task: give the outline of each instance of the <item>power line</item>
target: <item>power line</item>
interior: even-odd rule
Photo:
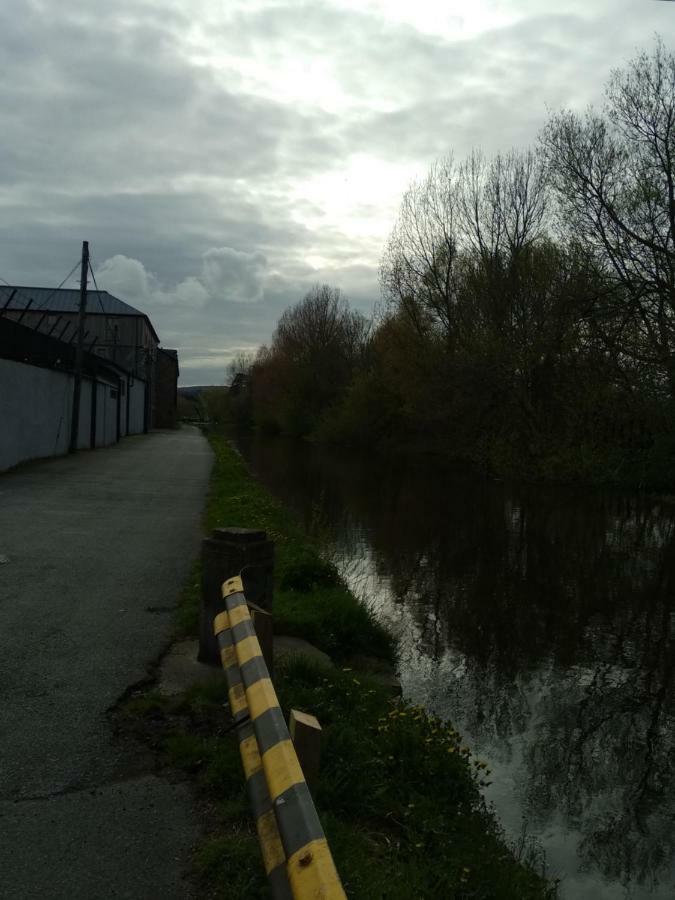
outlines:
[[[76,270],[80,265],[79,259],[68,274],[62,281],[57,288],[53,289],[52,291],[44,302],[46,305],[53,295],[59,290],[60,290],[67,280],[73,275]]]
[[[35,307],[35,309],[44,309],[46,305],[56,292],[61,289],[66,282],[74,273],[80,264],[79,259],[70,271],[56,288],[54,288],[45,300],[40,305]],[[19,288],[15,288],[16,292],[27,300],[34,302],[34,298],[30,296]],[[4,282],[6,286],[14,288],[7,280],[0,276],[0,281]]]

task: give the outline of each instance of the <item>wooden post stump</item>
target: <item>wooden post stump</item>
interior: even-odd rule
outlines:
[[[291,708],[289,722],[289,732],[306,781],[313,793],[318,783],[320,762],[321,727],[316,717]]]
[[[221,587],[224,581],[241,573],[242,580],[247,600],[259,606],[269,614],[269,630],[271,631],[274,559],[274,546],[264,531],[241,528],[218,528],[213,530],[212,536],[202,541],[202,576],[198,660],[219,667],[221,666],[219,647],[213,632],[213,622],[215,615],[223,610]]]

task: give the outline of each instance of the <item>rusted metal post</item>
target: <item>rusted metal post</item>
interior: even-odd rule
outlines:
[[[274,560],[274,543],[268,539],[265,531],[233,527],[213,529],[212,536],[202,541],[202,575],[198,661],[220,667],[220,656],[218,644],[213,634],[213,620],[222,609],[221,585],[224,581],[241,572],[243,581],[247,588],[247,599],[270,614],[269,627],[271,631]]]
[[[291,708],[289,720],[289,732],[306,781],[310,789],[314,792],[318,784],[320,765],[321,726],[315,716]]]

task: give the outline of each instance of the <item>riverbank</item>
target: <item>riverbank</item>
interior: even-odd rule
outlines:
[[[344,428],[339,417],[327,416],[317,427],[306,433],[297,434],[248,417],[238,420],[226,409],[220,420],[222,426],[242,429],[284,439],[303,440],[332,450],[373,454],[385,462],[397,460],[448,466],[461,465],[494,479],[511,479],[531,483],[644,491],[651,494],[671,493],[675,487],[675,434],[668,430],[656,433],[641,447],[590,441],[574,443],[548,435],[535,441],[525,442],[483,435],[470,441],[458,434],[451,435],[430,428],[421,433],[411,433],[404,427],[388,429],[384,432]]]
[[[675,459],[675,436],[668,433],[658,435],[649,447],[639,449],[589,443],[573,445],[553,440],[526,447],[505,440],[479,441],[471,444],[452,438],[427,433],[422,436],[389,435],[383,438],[376,436],[365,442],[354,440],[333,427],[320,429],[315,433],[298,438],[336,450],[345,449],[350,452],[376,453],[383,461],[398,460],[447,466],[462,465],[475,472],[497,480],[510,479],[531,483],[587,487],[602,487],[658,493],[672,490],[675,485],[673,474]]]
[[[520,900],[554,897],[554,888],[524,862],[518,861],[504,841],[497,822],[481,801],[480,787],[490,777],[486,765],[473,757],[453,727],[404,702],[392,700],[390,692],[348,663],[355,656],[394,660],[394,641],[350,592],[289,515],[247,471],[241,459],[222,437],[211,437],[215,460],[206,517],[208,526],[243,525],[266,530],[277,546],[275,631],[308,639],[327,653],[338,666],[327,667],[296,658],[279,667],[275,682],[283,710],[297,707],[317,715],[322,725],[322,770],[314,797],[348,895],[362,900],[478,897]],[[162,757],[192,776],[211,802],[211,838],[197,851],[196,866],[215,896],[250,898],[266,896],[257,841],[250,823],[236,743],[223,713],[224,686],[221,680],[171,700],[152,695],[137,698],[129,705],[128,714],[152,723],[153,742]],[[194,584],[186,593],[181,627],[188,629],[196,625],[197,596]]]

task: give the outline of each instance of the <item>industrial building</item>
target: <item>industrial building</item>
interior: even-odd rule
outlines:
[[[1,286],[0,291],[0,471],[25,460],[64,453],[68,448],[71,425],[80,291],[64,289],[56,290],[18,286]],[[81,391],[77,429],[77,448],[94,448],[111,444],[125,436],[176,425],[178,362],[177,351],[159,347],[159,338],[147,315],[105,291],[87,291]]]

